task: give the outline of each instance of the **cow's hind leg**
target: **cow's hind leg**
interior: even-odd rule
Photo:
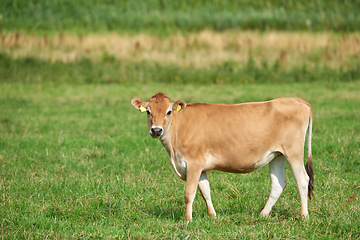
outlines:
[[[298,190],[300,195],[301,205],[301,214],[304,218],[308,217],[308,193],[309,177],[306,172],[303,162],[302,156],[298,158],[295,158],[296,161],[292,160],[291,162],[289,158],[289,163],[291,167],[293,175],[297,184]]]
[[[273,207],[280,196],[283,190],[286,186],[285,172],[285,168],[286,158],[282,155],[273,159],[269,164],[269,169],[271,181],[271,189],[269,198],[264,208],[259,215],[264,216],[268,216],[272,208]]]
[[[211,199],[209,182],[207,176],[208,175],[204,172],[203,172],[200,177],[198,186],[203,198],[204,198],[205,202],[206,202],[208,215],[211,216],[215,217],[216,215]]]

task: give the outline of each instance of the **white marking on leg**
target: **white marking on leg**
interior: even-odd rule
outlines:
[[[308,189],[309,177],[306,172],[305,168],[302,161],[298,161],[291,164],[290,164],[292,171],[294,177],[297,184],[301,202],[301,214],[304,218],[308,216]]]
[[[201,193],[206,203],[207,207],[207,211],[209,216],[216,216],[216,213],[213,206],[211,199],[209,182],[207,176],[208,175],[204,172],[203,172],[200,177],[198,186]]]
[[[260,214],[262,216],[268,216],[272,208],[273,207],[280,196],[283,190],[286,186],[285,172],[285,168],[286,158],[283,156],[279,156],[272,160],[269,164],[269,169],[271,181],[271,189],[269,198],[264,208]]]

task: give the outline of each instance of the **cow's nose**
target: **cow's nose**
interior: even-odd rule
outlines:
[[[163,128],[161,127],[152,127],[150,131],[150,134],[153,136],[157,137],[161,135],[163,131]]]

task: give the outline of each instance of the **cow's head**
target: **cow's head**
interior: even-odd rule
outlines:
[[[171,99],[166,96],[162,93],[158,93],[148,99],[150,100],[147,102],[139,98],[136,98],[131,101],[132,105],[140,111],[143,112],[147,112],[148,124],[150,134],[153,138],[157,138],[162,136],[166,134],[169,129],[171,125],[173,114],[177,114],[186,108],[186,103],[182,101],[177,101],[174,103],[171,102]]]

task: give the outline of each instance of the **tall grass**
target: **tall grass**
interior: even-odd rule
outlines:
[[[221,33],[203,31],[199,33],[182,35],[176,34],[165,37],[144,34],[140,34],[131,36],[127,35],[107,34],[103,35],[95,34],[84,35],[64,34],[34,36],[19,33],[3,34],[0,40],[0,62],[3,67],[0,70],[0,80],[10,82],[102,83],[148,83],[153,81],[167,83],[226,84],[300,82],[310,82],[314,81],[329,82],[339,81],[343,82],[358,80],[360,75],[360,47],[358,43],[360,38],[357,33],[349,34],[319,33],[315,34],[295,32],[291,33],[279,32],[266,32],[268,33],[234,31]]]
[[[206,69],[199,69],[188,67],[180,67],[176,65],[168,64],[159,64],[155,62],[127,62],[105,57],[101,62],[93,62],[85,58],[75,62],[64,63],[60,62],[50,63],[46,61],[34,58],[14,59],[4,54],[0,54],[0,82],[57,83],[73,83],[78,84],[89,83],[100,83],[105,84],[118,83],[122,84],[127,83],[132,83],[151,84],[152,82],[165,83],[190,84],[238,84],[261,83],[293,83],[297,82],[301,83],[317,81],[322,82],[346,82],[359,80],[360,72],[359,62],[356,62],[352,65],[348,65],[346,69],[341,68],[331,68],[325,65],[319,65],[315,67],[309,66],[305,63],[302,65],[288,69],[282,69],[279,61],[275,61],[272,65],[265,62],[257,64],[251,57],[245,65],[239,65],[238,63],[229,61],[223,63]]]
[[[92,61],[96,61],[116,59],[136,62],[147,61],[199,68],[208,68],[226,61],[231,61],[243,66],[251,58],[258,64],[265,62],[270,65],[279,60],[282,69],[288,69],[305,63],[310,66],[322,64],[334,68],[347,68],[348,64],[359,62],[360,48],[360,34],[356,33],[346,34],[341,34],[330,32],[324,32],[315,34],[300,32],[286,32],[270,31],[262,33],[255,31],[227,31],[222,33],[207,30],[196,33],[188,34],[173,34],[163,37],[141,33],[134,35],[125,34],[123,35],[111,33],[105,34],[92,34],[82,35],[61,33],[57,34],[45,34],[41,35],[25,34],[17,32],[0,35],[0,52],[6,53],[15,58],[33,57],[53,62],[57,61],[68,62],[75,61],[81,58],[87,58]]]
[[[187,32],[199,31],[205,28],[220,31],[228,29],[250,29],[267,30],[271,29],[284,30],[304,30],[319,31],[330,30],[344,32],[358,31],[360,26],[359,1],[355,0],[347,1],[338,0],[334,1],[319,0],[315,1],[283,1],[279,0],[265,1],[250,1],[246,0],[238,1],[198,1],[194,0],[178,1],[155,0],[147,1],[136,0],[132,1],[124,1],[102,0],[98,1],[44,0],[31,1],[13,0],[3,0],[0,4],[0,25],[3,30],[10,31],[19,30],[29,32],[57,32],[61,31],[82,32],[106,31],[129,32],[137,32],[141,31],[166,34],[176,31]]]

